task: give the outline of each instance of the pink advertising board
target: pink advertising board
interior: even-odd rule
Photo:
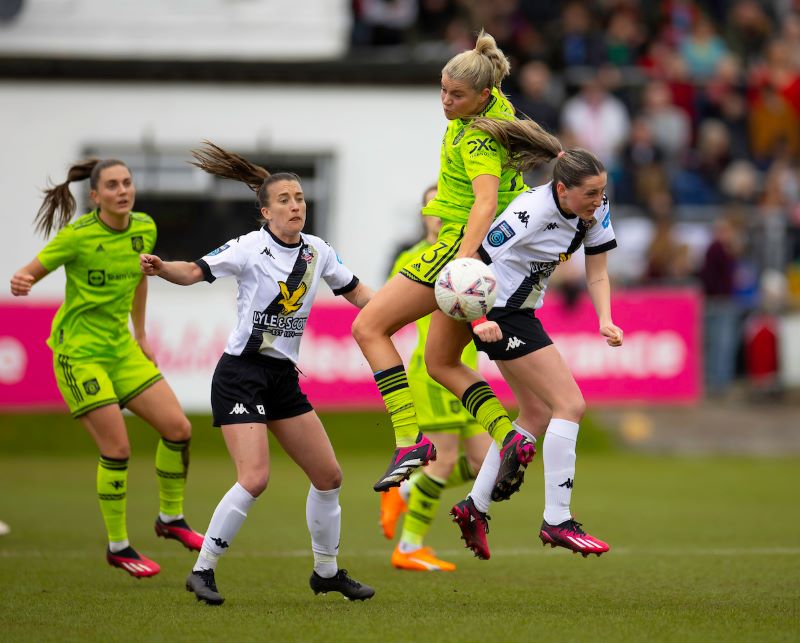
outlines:
[[[571,309],[558,297],[548,293],[545,305],[538,313],[545,327],[571,368],[588,402],[592,404],[693,403],[701,395],[701,298],[691,289],[675,290],[629,290],[616,294],[613,303],[614,322],[625,331],[625,342],[622,348],[610,348],[597,331],[598,323],[590,300],[583,296]],[[307,328],[299,367],[309,377],[300,379],[307,394],[317,407],[383,406],[359,351],[351,342],[348,331],[355,313],[351,306],[321,305],[312,312]],[[494,365],[481,354],[480,370],[502,400],[510,402],[513,396]],[[412,329],[406,328],[395,336],[402,355],[407,356],[413,348],[416,336]]]
[[[539,312],[542,322],[569,364],[589,404],[692,403],[701,395],[701,298],[691,289],[673,290],[632,290],[615,293],[613,305],[614,321],[625,330],[625,346],[613,350],[596,331],[597,323],[590,301],[584,296],[570,309],[553,293],[548,293],[546,304]],[[232,322],[229,301],[214,302],[212,293],[202,294],[203,319],[180,313],[200,305],[181,294],[148,305],[148,334],[164,373],[187,411],[208,412],[208,394],[211,376]],[[300,357],[301,385],[314,405],[320,409],[383,407],[368,366],[350,335],[350,326],[357,310],[345,302],[325,300],[316,303],[307,325]],[[13,301],[0,302],[0,410],[21,410],[43,408],[65,408],[53,380],[51,354],[45,343],[57,304],[30,304]],[[503,400],[514,400],[492,363],[482,358],[481,371]],[[407,358],[416,343],[414,326],[405,328],[395,336],[401,354]]]
[[[50,334],[51,322],[59,304],[32,303],[22,300],[0,302],[0,409],[13,410],[17,409],[46,408],[67,409],[54,382],[52,353],[45,343]]]

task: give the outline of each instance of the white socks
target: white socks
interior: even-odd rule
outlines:
[[[311,537],[314,560],[314,571],[323,578],[333,577],[339,571],[336,558],[339,546],[341,525],[341,508],[339,502],[340,488],[324,491],[319,490],[311,484],[307,499],[306,511],[307,525]]]
[[[162,522],[166,523],[170,523],[184,518],[184,514],[171,515],[162,513],[164,512],[159,512],[159,518]]]
[[[529,440],[535,444],[537,440],[533,435],[523,428],[515,421],[512,424],[513,428],[519,433],[526,437]]]
[[[570,503],[575,471],[576,453],[575,446],[580,425],[570,421],[553,418],[549,425],[543,443],[543,456],[545,487],[545,499],[544,520],[551,525],[557,525],[571,518]]]
[[[550,421],[543,442],[543,457],[545,488],[545,502],[544,519],[548,524],[557,525],[571,518],[570,502],[575,472],[576,453],[575,449],[579,425],[571,421],[555,418]],[[486,455],[469,496],[478,510],[484,513],[488,511],[491,500],[491,492],[494,486],[500,463],[499,450],[495,442],[492,442]],[[515,423],[513,428],[535,443],[535,437]]]
[[[214,512],[205,535],[202,547],[193,571],[215,569],[219,558],[231,544],[242,525],[250,508],[256,499],[243,487],[237,482],[221,499]]]
[[[471,492],[468,495],[473,501],[476,508],[484,514],[488,511],[491,500],[491,493],[494,487],[500,464],[500,452],[496,443],[493,439],[474,482]]]

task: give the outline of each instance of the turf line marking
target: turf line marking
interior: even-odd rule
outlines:
[[[745,555],[756,556],[771,556],[800,555],[800,547],[765,547],[699,548],[680,547],[668,548],[651,548],[617,547],[608,552],[613,555],[634,556],[640,555],[653,556],[703,556],[736,557]],[[0,550],[0,559],[49,558],[61,558],[84,559],[102,558],[102,552],[98,554],[84,550],[9,550]],[[225,554],[225,558],[279,559],[286,558],[304,558],[313,556],[310,549],[300,550],[268,551],[232,551]],[[493,557],[530,556],[542,556],[551,554],[552,548],[530,547],[519,548],[496,548],[491,551]],[[363,550],[357,553],[345,551],[340,555],[345,558],[386,557],[391,555],[391,547],[386,548]],[[438,554],[449,557],[472,557],[472,553],[465,549],[439,549]],[[167,559],[186,559],[186,552],[147,552],[156,558]]]

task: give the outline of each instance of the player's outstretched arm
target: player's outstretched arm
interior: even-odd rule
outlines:
[[[342,295],[345,299],[358,308],[363,308],[370,301],[374,294],[372,289],[360,282],[355,288],[349,292]]]
[[[586,268],[587,288],[596,311],[599,322],[599,332],[605,337],[608,344],[613,347],[621,346],[623,342],[623,330],[613,323],[611,315],[610,290],[610,283],[607,271],[607,257],[606,252],[594,255],[586,255],[585,260]]]
[[[172,261],[166,262],[161,260],[158,256],[149,254],[142,254],[140,257],[140,266],[143,273],[148,276],[158,276],[166,280],[179,285],[190,285],[203,281],[203,274],[201,268],[194,262]]]
[[[48,271],[36,257],[28,264],[14,273],[10,281],[10,289],[13,296],[27,296],[33,285],[47,275]]]
[[[488,231],[497,213],[499,178],[492,175],[479,175],[472,181],[472,185],[475,198],[456,258],[473,257],[477,251]]]

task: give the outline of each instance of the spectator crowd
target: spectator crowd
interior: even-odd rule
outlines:
[[[392,50],[409,60],[442,60],[473,45],[475,33],[482,28],[491,33],[512,62],[512,75],[503,88],[521,114],[533,119],[560,137],[565,147],[583,146],[600,156],[609,170],[609,194],[617,212],[615,223],[621,249],[611,268],[619,283],[641,285],[696,283],[706,295],[706,380],[710,391],[725,391],[746,358],[746,341],[755,320],[800,307],[800,0],[605,0],[554,2],[535,0],[353,0],[352,50]],[[547,180],[533,175],[529,184]]]

